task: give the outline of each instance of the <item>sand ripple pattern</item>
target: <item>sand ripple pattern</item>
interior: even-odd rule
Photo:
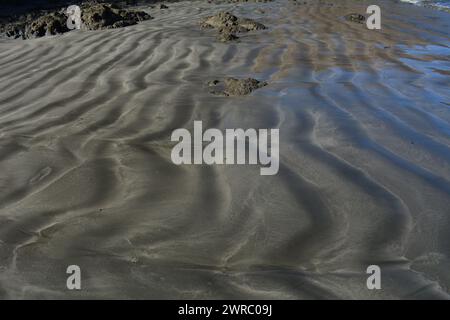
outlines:
[[[340,19],[344,14],[358,10],[364,12],[364,2],[344,1],[330,5],[325,1],[296,5],[289,1],[280,0],[273,3],[212,5],[202,1],[179,2],[162,11],[147,9],[156,19],[126,28],[96,32],[72,32],[62,36],[26,41],[0,40],[0,298],[246,298],[323,299],[450,298],[450,97],[448,89],[450,66],[448,15],[404,5],[392,5],[383,14],[383,31],[371,31]],[[174,166],[170,159],[170,133],[177,128],[192,128],[193,120],[202,120],[206,128],[280,128],[281,160],[279,175],[262,178],[256,166]],[[240,41],[227,44],[216,42],[214,32],[198,28],[200,18],[225,9],[267,24],[268,30],[242,35]],[[248,97],[227,98],[208,95],[204,82],[225,76],[251,76],[271,83]],[[369,291],[366,287],[366,267],[371,264],[380,265],[383,271],[382,291]],[[67,291],[65,269],[72,263],[81,266],[83,291]]]

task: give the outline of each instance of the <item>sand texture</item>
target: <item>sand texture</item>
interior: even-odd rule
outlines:
[[[450,295],[450,21],[448,13],[387,1],[296,1],[278,0],[271,2],[225,3],[194,1],[169,3],[166,9],[139,7],[155,18],[122,28],[92,31],[73,31],[60,35],[27,40],[0,39],[0,299],[94,298],[223,299],[448,299]],[[194,120],[202,120],[205,128],[280,128],[280,170],[276,176],[261,176],[256,165],[174,165],[171,160],[171,132],[178,128],[192,129]],[[222,11],[266,25],[266,29],[238,33],[239,38],[225,43],[217,39],[218,31],[200,27],[203,20]],[[252,78],[268,84],[243,96],[213,95],[207,81]],[[382,7],[382,30],[368,30],[365,25],[343,18],[349,13],[364,13],[370,3]],[[82,291],[70,291],[66,289],[67,265],[78,264],[82,271]],[[366,268],[373,263],[382,267],[382,290],[366,289]]]

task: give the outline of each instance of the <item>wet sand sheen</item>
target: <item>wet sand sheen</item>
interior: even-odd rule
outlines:
[[[333,6],[308,0],[304,6],[281,0],[275,2],[213,5],[202,1],[173,3],[165,10],[147,10],[155,19],[127,28],[94,32],[73,32],[57,37],[23,41],[0,40],[0,285],[0,298],[278,298],[297,299],[343,298],[449,298],[450,202],[450,115],[448,90],[450,57],[447,13],[390,2],[378,2],[383,11],[382,31],[371,31],[341,18],[349,12],[364,12],[369,2],[341,1]],[[280,128],[280,170],[278,176],[260,176],[258,166],[174,166],[170,158],[172,130],[179,128],[192,129],[194,120],[202,120],[205,128]],[[264,23],[269,29],[240,35],[240,42],[220,43],[214,31],[200,29],[200,19],[223,10]],[[270,83],[246,97],[219,97],[209,94],[204,82],[227,76],[253,77]],[[75,292],[66,290],[66,267],[72,263],[80,266],[83,273],[83,291]],[[366,290],[366,267],[371,264],[383,267],[383,291]]]

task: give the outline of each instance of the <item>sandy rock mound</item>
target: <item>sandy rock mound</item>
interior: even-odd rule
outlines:
[[[214,28],[220,31],[226,31],[235,33],[238,32],[245,32],[255,30],[267,29],[264,25],[250,19],[239,18],[235,16],[228,12],[221,12],[216,15],[208,17],[202,21],[201,26],[204,28]]]
[[[201,27],[206,28],[213,28],[219,31],[218,39],[225,42],[227,41],[234,40],[238,38],[235,34],[236,33],[246,32],[250,31],[266,29],[266,27],[262,24],[250,19],[240,18],[237,17],[228,12],[221,12],[216,15],[205,18],[201,23]]]
[[[216,89],[210,92],[217,95],[230,96],[241,96],[249,94],[255,90],[263,87],[267,85],[267,82],[263,82],[252,78],[240,79],[229,77],[222,82],[218,80],[213,80],[207,84],[211,87],[215,87]]]
[[[152,19],[150,15],[142,11],[122,10],[106,4],[96,4],[82,8],[82,20],[85,29],[92,30],[96,30],[123,27],[136,24],[141,21]]]
[[[239,37],[232,33],[227,31],[221,31],[217,37],[218,40],[222,42],[227,42],[239,39]]]

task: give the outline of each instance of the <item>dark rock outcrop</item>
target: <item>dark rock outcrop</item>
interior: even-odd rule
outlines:
[[[123,27],[133,25],[139,22],[151,19],[150,15],[142,11],[123,10],[107,4],[96,4],[82,8],[82,19],[83,27],[88,30],[97,30],[115,28]]]
[[[67,25],[67,21],[68,17],[64,9],[59,11],[39,13],[32,13],[25,15],[0,23],[0,33],[12,38],[17,38],[28,39],[60,34],[70,31]],[[89,3],[81,6],[81,11],[82,29],[89,30],[97,30],[123,27],[133,25],[152,18],[150,15],[143,11],[139,11],[122,9],[113,4]]]

